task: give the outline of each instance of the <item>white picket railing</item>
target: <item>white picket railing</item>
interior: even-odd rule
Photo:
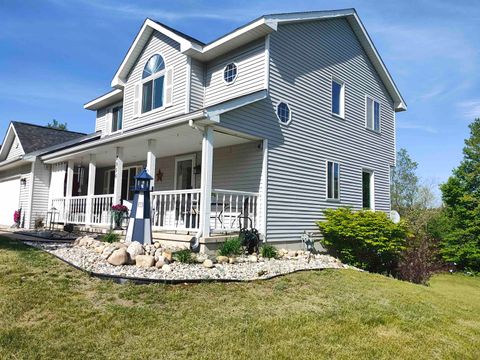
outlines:
[[[88,199],[88,196],[83,196],[65,197],[53,199],[50,208],[55,210],[56,216],[54,221],[61,223],[84,224],[90,223],[96,225],[110,225],[111,221],[111,209],[113,202],[113,194],[107,194],[105,195],[95,195]],[[87,211],[89,206],[91,206],[90,211]]]
[[[151,193],[152,226],[154,230],[197,230],[199,226],[200,189],[193,189],[191,190],[161,191],[156,191]]]
[[[106,195],[96,195],[92,196],[91,201],[91,212],[90,223],[96,225],[110,225],[111,221],[112,213],[111,209],[113,204],[113,200],[114,194],[108,194]]]
[[[211,213],[210,218],[211,229],[214,231],[237,231],[244,227],[257,227],[259,222],[258,193],[237,191],[232,190],[214,189],[212,192]]]
[[[164,230],[173,231],[177,230],[194,231],[199,230],[201,193],[200,189],[190,189],[192,190],[155,191],[151,193],[151,213],[153,230]],[[259,193],[219,189],[213,189],[211,200],[210,227],[213,232],[234,232],[239,230],[243,227],[258,227],[260,211],[258,201]],[[52,205],[58,214],[56,221],[77,224],[87,224],[107,226],[111,224],[111,208],[113,204],[113,194],[95,195],[90,198],[83,196],[52,199]],[[86,211],[88,206],[91,206],[90,211]]]

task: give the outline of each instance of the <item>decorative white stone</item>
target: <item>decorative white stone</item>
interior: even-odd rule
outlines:
[[[171,266],[169,264],[165,264],[162,266],[162,270],[166,272],[171,272],[172,270]]]
[[[258,260],[257,256],[255,255],[249,255],[247,259],[248,261],[252,263],[256,263]]]
[[[209,259],[205,259],[207,260],[204,260],[203,265],[205,268],[213,268],[214,266],[213,261]]]

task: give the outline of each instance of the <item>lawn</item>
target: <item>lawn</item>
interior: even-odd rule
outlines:
[[[25,246],[15,241],[0,237],[0,358],[25,359],[33,358],[76,359],[152,359],[170,358],[240,359],[244,358],[297,359],[336,358],[340,359],[391,358],[411,359],[480,358],[480,278],[446,274],[434,277],[429,288],[353,270],[334,270],[303,272],[267,281],[242,284],[234,283],[211,283],[184,285],[121,285],[92,278],[45,253]]]

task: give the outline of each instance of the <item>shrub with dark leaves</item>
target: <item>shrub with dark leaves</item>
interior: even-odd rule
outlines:
[[[245,250],[248,254],[252,254],[258,252],[259,248],[260,238],[258,230],[254,228],[249,229],[247,228],[241,228],[239,235],[240,240],[241,238],[242,245],[245,249]]]
[[[406,249],[402,252],[399,264],[397,277],[402,280],[408,281],[413,283],[426,285],[428,282],[434,271],[438,270],[440,267],[437,257],[437,241],[430,237],[426,236],[410,238],[407,243]]]

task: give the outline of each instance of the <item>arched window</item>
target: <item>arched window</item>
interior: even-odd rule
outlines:
[[[290,122],[291,118],[291,113],[289,105],[285,102],[279,102],[277,106],[276,113],[278,118],[280,122],[284,124],[288,124]]]
[[[165,64],[164,60],[160,55],[156,54],[151,57],[147,62],[144,68],[142,76],[142,113],[144,113],[163,106],[163,102],[165,70]]]

